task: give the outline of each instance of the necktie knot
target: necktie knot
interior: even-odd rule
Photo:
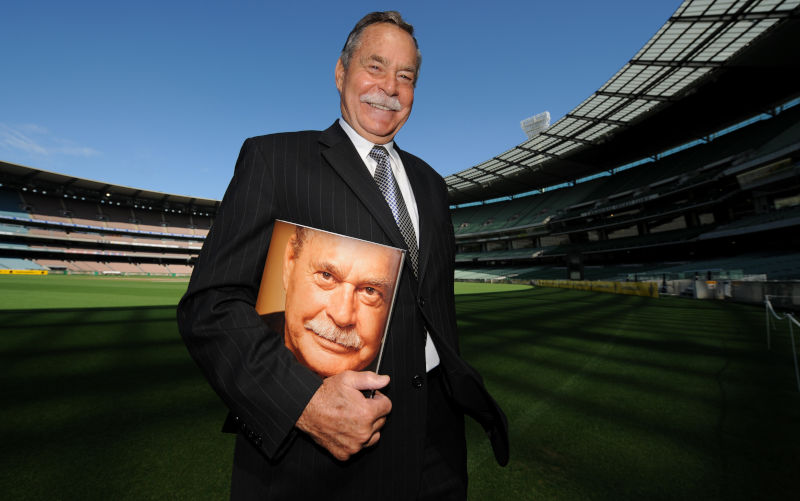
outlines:
[[[375,160],[380,164],[381,162],[388,161],[388,153],[384,146],[379,145],[375,145],[370,152],[369,156]]]

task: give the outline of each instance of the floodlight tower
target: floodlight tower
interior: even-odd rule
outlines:
[[[521,127],[529,139],[533,138],[541,132],[548,128],[550,124],[550,115],[548,110],[530,117],[521,121]]]

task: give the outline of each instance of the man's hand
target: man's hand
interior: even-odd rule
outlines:
[[[323,384],[312,397],[295,425],[307,434],[339,460],[344,461],[364,448],[374,445],[380,437],[379,431],[385,423],[387,414],[391,411],[391,401],[380,392],[375,392],[373,399],[365,398],[360,390],[375,390],[385,387],[389,382],[389,376],[368,372],[345,371],[339,374],[324,379]]]

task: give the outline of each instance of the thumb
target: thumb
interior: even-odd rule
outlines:
[[[376,390],[384,387],[389,384],[390,378],[388,375],[379,375],[374,372],[368,371],[355,372],[353,371],[348,371],[344,383],[358,390]]]

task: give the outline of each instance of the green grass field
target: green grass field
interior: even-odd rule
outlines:
[[[188,285],[188,278],[166,278],[60,275],[0,275],[0,309],[44,309],[155,306],[175,306]]]
[[[785,326],[774,333],[772,351],[765,351],[764,312],[758,307],[667,298],[653,299],[542,288],[457,284],[457,302],[463,356],[479,369],[509,418],[512,452],[509,467],[498,468],[480,428],[468,419],[470,499],[609,499],[797,499],[796,475],[800,468],[800,396],[795,385]],[[186,280],[140,280],[112,278],[0,276],[0,377],[1,491],[4,499],[226,499],[231,464],[233,437],[218,432],[226,411],[190,359],[177,333],[173,308],[186,286]]]

